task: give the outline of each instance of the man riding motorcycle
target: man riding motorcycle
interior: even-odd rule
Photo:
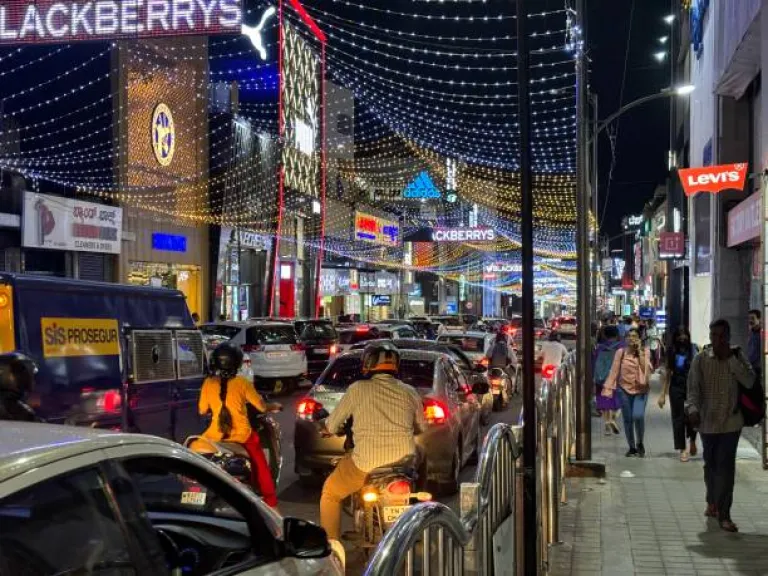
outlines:
[[[43,422],[26,402],[26,396],[33,391],[37,369],[33,360],[21,353],[13,352],[0,355],[0,420],[32,422]]]
[[[499,331],[496,335],[494,342],[489,348],[486,354],[489,362],[489,369],[495,368],[499,368],[503,370],[509,375],[510,379],[514,380],[514,375],[517,364],[517,357],[515,351],[511,345],[508,337],[503,331]]]
[[[225,341],[212,352],[210,365],[213,375],[205,379],[201,390],[198,409],[201,415],[212,413],[211,424],[202,436],[214,442],[226,442],[242,444],[248,452],[251,463],[251,485],[259,488],[265,502],[271,507],[277,507],[276,488],[258,436],[252,429],[248,416],[247,405],[251,405],[261,412],[281,410],[282,406],[278,403],[267,403],[255,389],[253,383],[238,374],[243,361],[243,353],[240,347]]]
[[[390,342],[378,342],[367,345],[362,356],[362,379],[353,383],[326,421],[326,434],[335,434],[340,432],[351,417],[354,436],[354,450],[342,458],[323,486],[320,504],[321,525],[326,531],[333,545],[339,546],[342,501],[364,487],[368,473],[375,469],[416,454],[417,449],[414,436],[426,428],[421,397],[416,391],[396,378],[399,371],[400,355],[396,346]]]

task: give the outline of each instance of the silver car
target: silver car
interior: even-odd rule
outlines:
[[[425,416],[428,422],[428,429],[416,437],[417,444],[426,458],[426,479],[437,484],[437,490],[447,494],[455,493],[459,486],[459,473],[463,466],[478,456],[481,442],[480,417],[480,404],[474,392],[486,394],[487,385],[482,389],[477,384],[474,391],[461,384],[466,381],[455,361],[446,354],[429,351],[401,350],[400,379],[415,388],[422,397]],[[336,407],[352,383],[361,379],[361,351],[353,351],[335,358],[306,396],[298,403],[294,438],[296,471],[303,483],[314,484],[333,468],[345,452],[345,437],[324,438],[321,434],[325,419]]]

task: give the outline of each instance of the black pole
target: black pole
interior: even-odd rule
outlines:
[[[524,484],[524,563],[526,575],[539,573],[538,552],[536,457],[536,416],[534,358],[534,314],[533,269],[534,260],[533,243],[533,193],[531,171],[530,138],[529,50],[527,35],[527,23],[528,13],[524,0],[517,0],[518,78],[520,141],[521,226],[522,280],[522,362],[524,427],[523,432]]]

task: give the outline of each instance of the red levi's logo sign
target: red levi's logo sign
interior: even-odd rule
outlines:
[[[679,169],[679,176],[686,195],[690,196],[699,192],[718,193],[727,189],[743,190],[746,178],[748,165],[744,163],[713,166],[709,166],[697,168]]]

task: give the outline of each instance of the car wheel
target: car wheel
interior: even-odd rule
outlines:
[[[438,489],[438,494],[442,496],[451,496],[455,494],[459,491],[460,483],[459,479],[462,465],[461,451],[460,447],[463,439],[459,438],[453,456],[451,471],[450,476],[447,480],[439,484]]]

